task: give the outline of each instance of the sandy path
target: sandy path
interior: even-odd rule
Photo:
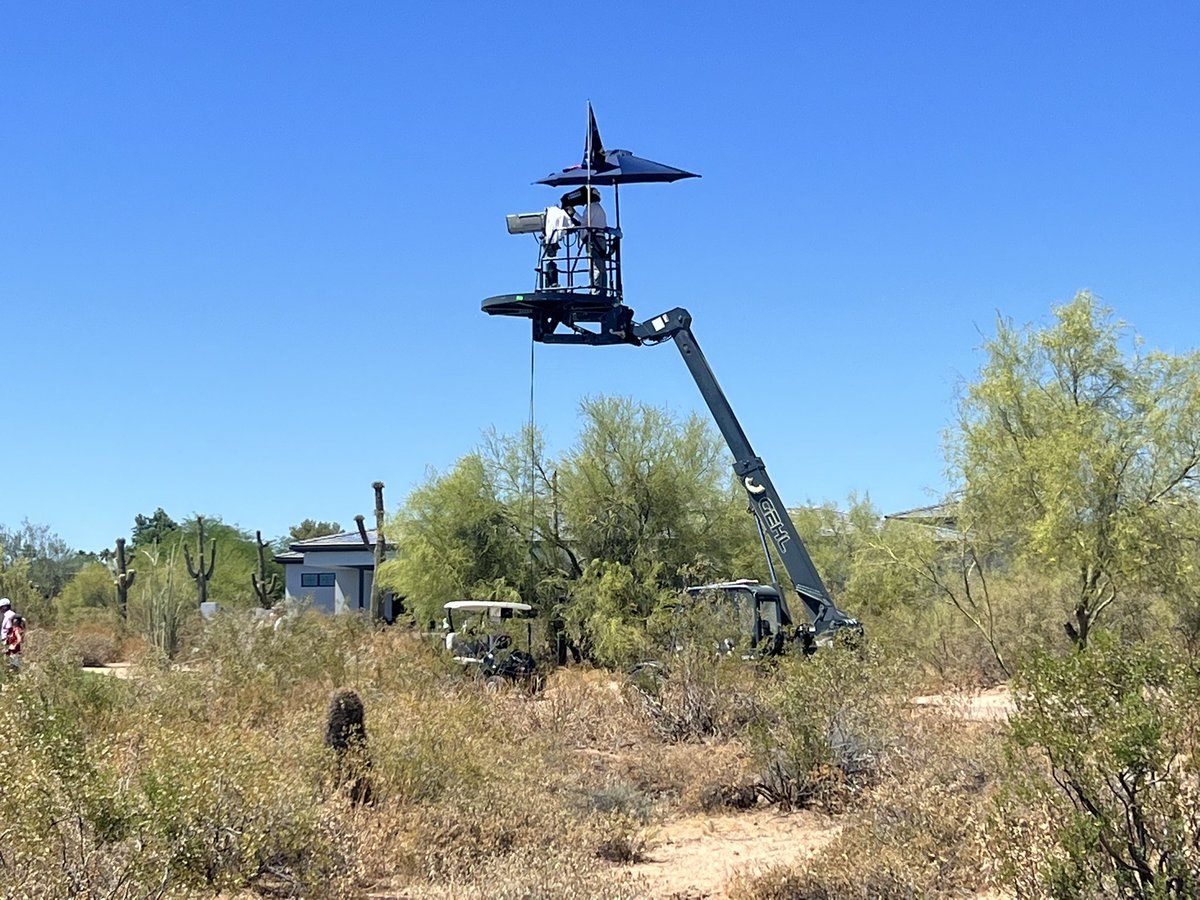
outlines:
[[[646,861],[629,867],[631,871],[649,886],[649,897],[676,900],[697,900],[726,897],[726,885],[736,870],[760,870],[772,865],[792,863],[821,849],[839,833],[842,826],[827,816],[805,811],[782,815],[775,811],[760,810],[722,816],[697,815],[675,820],[662,826],[654,833]]]

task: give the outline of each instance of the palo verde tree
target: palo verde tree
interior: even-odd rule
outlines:
[[[461,459],[450,473],[435,476],[410,496],[390,530],[398,556],[383,567],[387,586],[407,597],[421,622],[439,618],[444,601],[469,596],[478,599],[525,599],[563,618],[580,646],[597,646],[601,630],[608,646],[633,646],[636,636],[620,629],[640,630],[666,593],[688,581],[762,574],[757,538],[744,496],[735,488],[727,450],[713,429],[696,416],[683,421],[666,411],[621,398],[596,398],[582,404],[583,430],[574,446],[558,458],[548,457],[536,432],[505,438],[489,433],[482,448]],[[750,559],[755,569],[739,568]]]
[[[56,599],[56,622],[61,625],[70,625],[85,621],[101,622],[115,624],[124,617],[126,608],[120,606],[114,592],[114,576],[108,566],[94,561],[85,566],[66,584]]]
[[[576,442],[557,465],[560,504],[578,554],[584,559],[618,563],[629,568],[636,580],[644,580],[654,571],[664,584],[674,583],[686,570],[702,577],[730,577],[733,558],[742,549],[755,546],[753,519],[747,514],[744,494],[739,496],[734,485],[729,452],[709,422],[694,415],[681,419],[667,410],[623,398],[602,397],[586,399],[579,409],[584,426]]]
[[[497,495],[494,469],[478,451],[462,457],[448,473],[432,473],[428,482],[411,493],[389,530],[398,556],[382,565],[378,574],[381,585],[405,596],[419,623],[441,620],[443,603],[460,598],[511,600],[519,599],[518,587],[528,550],[511,508]]]
[[[1000,319],[995,336],[984,347],[987,357],[976,381],[967,387],[960,406],[960,428],[951,445],[951,459],[963,485],[963,513],[979,546],[1069,577],[1074,583],[1070,620],[1063,626],[1074,641],[1084,644],[1098,618],[1119,598],[1147,590],[1174,591],[1183,577],[1181,544],[1196,539],[1185,527],[1195,520],[1200,454],[1200,353],[1177,355],[1146,351],[1087,291],[1053,310],[1053,321],[1047,328],[1019,327]]]

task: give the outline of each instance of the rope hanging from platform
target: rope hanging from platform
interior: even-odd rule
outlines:
[[[535,597],[536,575],[534,547],[536,524],[536,454],[535,431],[535,358],[536,343],[531,336],[530,345],[530,371],[528,431],[529,437],[529,484],[530,506],[530,523],[528,552],[529,556],[529,595],[525,600],[534,606]]]

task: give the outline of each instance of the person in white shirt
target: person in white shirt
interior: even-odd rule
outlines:
[[[608,251],[608,245],[605,231],[608,226],[606,214],[601,205],[601,198],[597,188],[580,188],[563,196],[562,201],[563,208],[570,208],[573,220],[580,230],[579,244],[588,251],[591,267],[591,283],[593,290],[603,290],[607,288],[607,273],[605,263]]]
[[[546,208],[543,235],[544,256],[546,261],[544,269],[544,287],[549,288],[557,288],[559,283],[558,276],[559,272],[556,259],[561,242],[568,237],[570,229],[576,224],[565,208],[556,206]]]
[[[19,668],[21,659],[21,633],[17,626],[19,618],[12,608],[9,598],[0,598],[0,646],[10,666],[15,669]]]

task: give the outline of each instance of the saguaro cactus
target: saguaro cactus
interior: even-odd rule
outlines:
[[[119,614],[122,619],[127,617],[128,591],[132,586],[136,577],[136,570],[127,568],[127,560],[125,550],[126,540],[119,537],[116,541],[116,568],[114,582],[117,592]]]
[[[335,754],[335,764],[332,768],[334,788],[347,788],[351,801],[356,804],[371,802],[372,789],[367,774],[371,766],[371,760],[367,748],[367,735],[365,727],[363,702],[358,694],[352,690],[343,688],[335,692],[330,702],[326,719],[325,746]]]
[[[207,591],[208,583],[212,576],[216,557],[216,541],[212,543],[206,569],[205,556],[204,524],[202,516],[197,516],[198,532],[197,540],[198,552],[198,565],[194,567],[192,557],[186,545],[184,545],[184,553],[188,574],[197,584],[198,595],[200,605],[206,603],[208,598]]]
[[[261,608],[270,610],[274,601],[273,595],[278,586],[278,579],[276,574],[272,573],[268,581],[266,574],[265,559],[265,549],[266,545],[262,540],[260,531],[256,531],[256,538],[258,558],[258,574],[251,573],[252,585]]]
[[[375,495],[376,538],[374,550],[374,567],[370,599],[372,620],[377,623],[383,621],[383,590],[380,584],[379,575],[385,556],[386,545],[383,531],[384,517],[383,495],[384,483],[376,480],[373,484]]]

